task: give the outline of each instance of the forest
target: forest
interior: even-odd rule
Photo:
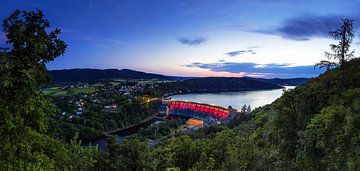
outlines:
[[[48,32],[51,27],[41,11],[33,11],[29,12],[17,10],[2,22],[3,30],[6,34],[8,47],[1,48],[0,55],[0,128],[0,167],[13,169],[42,170],[59,169],[72,170],[158,170],[172,168],[178,170],[215,170],[228,169],[251,170],[357,170],[360,166],[360,58],[354,58],[349,48],[353,39],[352,28],[352,21],[345,19],[339,29],[330,33],[339,44],[330,46],[334,53],[325,53],[330,61],[322,61],[316,66],[327,68],[326,72],[293,89],[284,92],[282,96],[271,104],[255,109],[248,118],[241,115],[231,123],[227,125],[218,125],[210,127],[206,127],[187,135],[177,135],[151,148],[139,137],[135,136],[127,138],[122,143],[116,142],[115,137],[109,138],[108,151],[99,151],[95,146],[83,146],[79,140],[79,134],[75,133],[72,139],[68,142],[59,139],[48,130],[54,123],[50,120],[56,112],[54,105],[40,90],[40,86],[49,82],[46,64],[64,54],[67,46],[58,36],[61,32],[58,28]],[[146,137],[146,129],[142,132]]]

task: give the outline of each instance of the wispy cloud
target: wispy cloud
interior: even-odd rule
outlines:
[[[250,46],[246,48],[248,49],[257,49],[265,47],[262,45],[254,45],[256,46]]]
[[[197,46],[206,42],[206,39],[202,37],[197,37],[195,38],[179,38],[177,39],[180,43],[191,46]]]
[[[228,52],[225,54],[231,57],[237,56],[243,54],[256,54],[253,50],[249,49],[247,50],[240,50]]]
[[[83,39],[84,40],[92,42],[100,43],[111,44],[123,45],[127,43],[116,39],[114,39],[106,38],[94,36],[84,36]]]
[[[314,65],[296,66],[292,66],[289,64],[281,64],[273,63],[267,64],[247,63],[227,62],[221,63],[223,62],[213,63],[201,63],[198,62],[187,65],[185,65],[186,67],[207,69],[211,71],[218,72],[240,73],[255,74],[259,74],[264,75],[267,77],[278,77],[282,78],[295,77],[313,77],[321,74],[325,70],[314,69]]]
[[[86,41],[92,44],[97,47],[102,47],[102,48],[106,47],[110,47],[119,46],[127,44],[126,42],[116,39],[107,38],[96,36],[81,35],[77,35],[76,37],[81,40]]]
[[[85,34],[77,30],[70,29],[66,28],[58,28],[61,30],[62,34],[65,34],[71,37],[81,41],[85,41],[97,47],[112,47],[116,46],[125,45],[128,43],[124,41],[118,39],[91,35]],[[48,30],[50,31],[54,29],[56,28],[52,28]]]
[[[332,31],[341,26],[341,19],[347,16],[333,15],[316,16],[312,15],[305,15],[285,20],[278,28],[271,30],[257,30],[256,32],[267,34],[279,35],[286,39],[290,39],[298,41],[305,41],[309,40],[314,37],[329,37],[329,31]]]

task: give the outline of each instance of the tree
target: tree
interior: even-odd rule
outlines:
[[[356,51],[352,51],[349,53],[350,49],[349,49],[353,40],[354,36],[353,29],[353,20],[347,19],[343,19],[342,21],[343,23],[341,27],[334,31],[329,32],[330,36],[332,36],[335,40],[339,40],[339,44],[331,44],[330,46],[333,53],[325,52],[325,56],[326,56],[328,60],[324,60],[314,66],[321,68],[325,67],[328,69],[335,66],[340,66],[342,69],[344,65],[350,58],[354,57],[354,52]]]
[[[215,159],[212,157],[208,157],[205,152],[202,152],[199,159],[194,165],[192,169],[189,170],[213,170],[215,165]]]
[[[96,146],[92,146],[84,147],[81,144],[81,140],[78,140],[78,134],[76,134],[70,142],[68,150],[69,152],[69,157],[67,162],[68,164],[69,169],[84,170],[92,169],[94,165],[96,162],[95,158],[97,157],[99,151],[98,151]]]
[[[251,106],[249,104],[246,111],[247,116],[248,115],[251,113]]]
[[[37,156],[48,158],[51,156],[49,147],[41,146],[44,142],[38,142],[44,139],[51,139],[44,134],[47,129],[47,115],[55,112],[53,105],[39,92],[38,87],[49,80],[49,76],[47,75],[46,64],[64,53],[66,44],[56,36],[61,32],[58,28],[51,31],[47,31],[50,27],[49,23],[44,17],[43,13],[40,10],[29,12],[17,10],[2,21],[3,31],[6,35],[8,48],[1,48],[0,59],[0,132],[1,137],[0,142],[0,160],[17,161],[21,160],[30,161],[38,161]],[[51,148],[58,148],[55,145]]]
[[[102,170],[142,170],[151,169],[150,163],[151,155],[149,150],[144,143],[140,142],[140,140],[136,137],[128,137],[122,143],[116,142],[115,136],[107,140],[109,141],[107,145],[108,152],[103,154],[103,156],[99,164]]]
[[[297,159],[300,170],[356,170],[360,165],[360,153],[359,151],[360,147],[359,143],[360,137],[360,128],[358,125],[360,118],[359,114],[360,110],[360,88],[352,89],[345,92],[340,104],[329,106],[322,109],[319,114],[316,114],[311,120],[304,131],[300,132],[301,137],[301,147],[298,151]]]
[[[6,122],[6,126],[19,126],[28,126],[38,131],[45,131],[45,116],[47,105],[43,96],[38,91],[38,86],[48,81],[48,77],[46,68],[46,64],[64,53],[66,45],[63,41],[56,37],[60,32],[59,28],[47,33],[46,29],[50,28],[49,22],[45,19],[42,11],[33,12],[29,12],[17,10],[2,22],[3,30],[6,34],[7,39],[6,43],[13,47],[10,49],[6,49],[0,59],[1,64],[0,69],[2,74],[0,78],[1,79],[0,90],[1,97],[0,104],[5,106],[1,109],[7,109],[3,112],[13,115],[7,118],[6,114],[1,116],[6,118],[1,120]]]
[[[247,105],[245,103],[241,109],[241,113],[245,114],[247,110]]]

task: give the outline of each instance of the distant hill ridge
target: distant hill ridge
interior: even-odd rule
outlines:
[[[63,70],[55,70],[49,71],[49,74],[53,77],[53,81],[56,82],[94,82],[102,80],[119,79],[161,79],[166,80],[171,79],[167,76],[162,75],[158,74],[148,73],[127,69],[120,69],[122,70],[114,69],[65,69]]]
[[[189,77],[181,77],[161,75],[162,74],[149,73],[127,69],[72,69],[66,69],[62,70],[53,70],[48,72],[53,78],[53,82],[58,83],[84,82],[95,82],[103,80],[120,79],[148,79],[171,80],[192,80],[189,82],[194,83],[211,84],[215,83],[218,84],[224,84],[232,85],[232,83],[240,81],[250,83],[254,81],[260,86],[259,82],[263,82],[267,84],[272,84],[278,86],[296,86],[302,84],[308,80],[308,78],[298,78],[282,79],[278,78],[270,79],[261,78],[243,77],[240,78],[236,77],[205,77],[201,78]],[[189,81],[185,81],[185,85],[186,83]]]
[[[235,91],[242,91],[259,90],[278,89],[282,88],[282,86],[259,79],[255,78],[245,77],[235,78],[237,77],[206,77],[204,78],[197,78],[181,81],[168,83],[163,85],[165,90],[167,87],[171,87],[171,92],[191,93],[198,92],[214,92]]]

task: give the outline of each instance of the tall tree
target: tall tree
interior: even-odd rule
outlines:
[[[24,160],[30,160],[34,153],[41,154],[41,147],[34,141],[39,140],[33,137],[44,137],[42,133],[47,131],[46,123],[48,114],[54,113],[53,105],[40,93],[38,87],[49,80],[47,74],[46,64],[64,53],[66,46],[64,42],[57,37],[61,30],[55,29],[49,32],[50,26],[49,22],[44,17],[42,11],[35,11],[29,12],[17,10],[2,21],[3,31],[6,35],[7,41],[7,48],[1,48],[0,57],[0,136],[0,160],[6,160],[15,161],[19,159]]]
[[[332,36],[335,40],[339,40],[339,44],[332,44],[330,45],[332,52],[333,53],[325,52],[325,56],[326,56],[328,60],[319,61],[321,62],[315,65],[321,68],[325,67],[328,69],[334,66],[340,66],[340,68],[343,68],[344,64],[346,63],[348,59],[354,57],[354,52],[356,51],[350,51],[350,47],[354,37],[353,28],[353,20],[347,19],[343,19],[342,22],[342,26],[334,31],[329,32],[330,36]]]

